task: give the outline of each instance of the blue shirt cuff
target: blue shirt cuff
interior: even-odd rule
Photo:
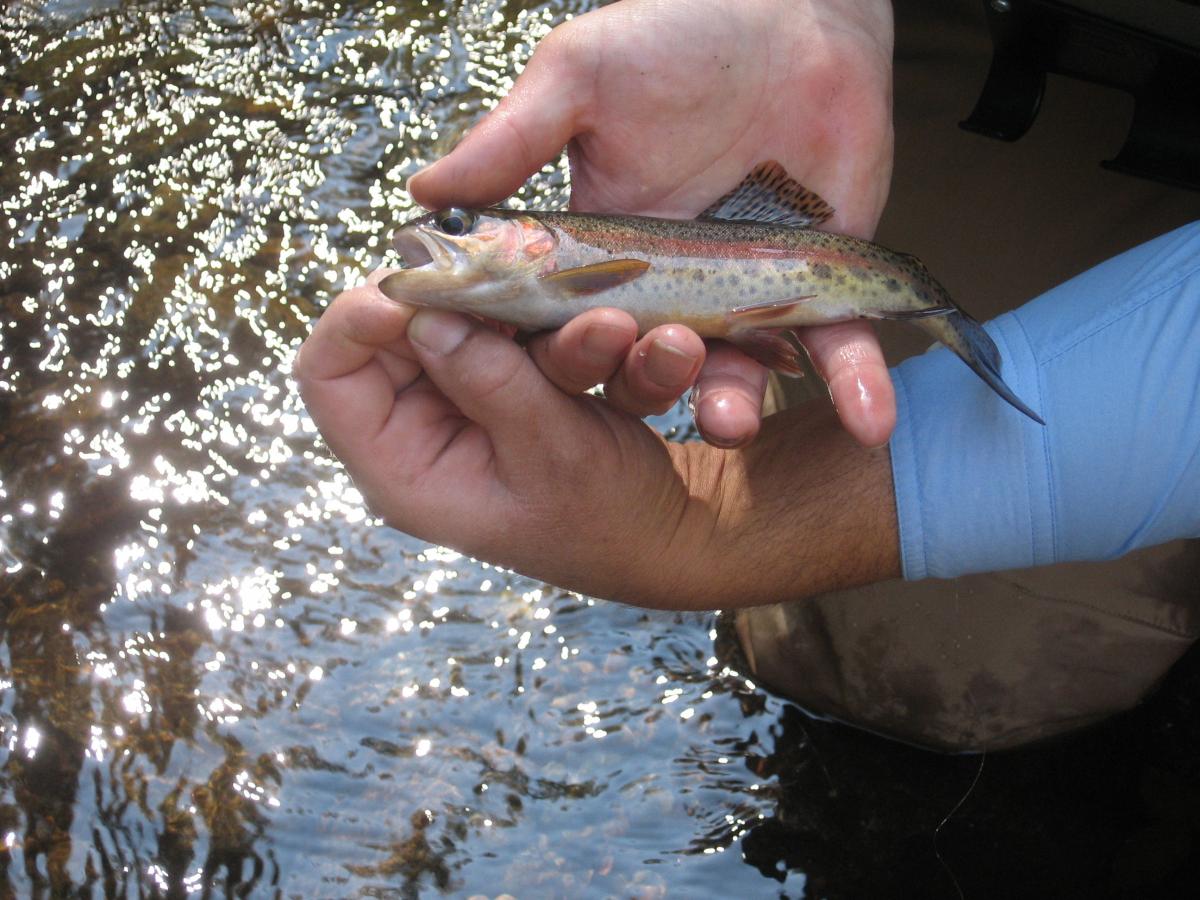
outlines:
[[[904,362],[893,370],[899,421],[890,445],[904,576],[911,580],[1026,567],[1061,561],[1110,559],[1139,547],[1200,534],[1200,226],[1199,222],[1154,240],[1083,274],[986,326],[1003,356],[1003,376],[1014,392],[1048,421],[1043,428],[1007,405],[950,352],[941,347]]]

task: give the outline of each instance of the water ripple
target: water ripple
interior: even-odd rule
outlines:
[[[112,896],[228,890],[401,896],[424,889],[660,895],[668,881],[645,862],[700,866],[709,878],[717,856],[724,885],[762,882],[728,850],[772,801],[744,759],[757,720],[774,707],[713,655],[712,617],[648,614],[564,592],[383,528],[316,434],[289,380],[292,354],[328,301],[382,260],[390,230],[413,209],[402,183],[502,97],[539,38],[589,2],[427,2],[9,3],[0,14],[0,556],[5,578],[0,690],[0,883],[19,894],[97,890]],[[548,167],[515,201],[561,206],[568,186],[563,163]],[[655,421],[665,430],[688,434],[682,410]]]

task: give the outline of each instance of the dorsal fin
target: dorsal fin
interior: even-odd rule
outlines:
[[[742,221],[798,227],[809,227],[827,220],[835,211],[822,198],[791,178],[778,162],[771,160],[758,164],[738,186],[722,197],[702,213],[698,218]]]

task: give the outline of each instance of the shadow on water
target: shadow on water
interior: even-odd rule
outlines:
[[[523,895],[722,896],[958,896],[1039,896],[1166,895],[1197,878],[1196,658],[1141,712],[1064,744],[988,758],[978,785],[932,843],[934,831],[974,778],[976,760],[929,755],[808,718],[746,681],[713,616],[650,614],[566,593],[382,528],[314,432],[288,380],[291,356],[323,306],[380,261],[390,229],[411,211],[402,180],[446,148],[509,87],[515,68],[552,25],[588,2],[56,2],[8,2],[0,12],[0,506],[0,896],[312,896]],[[520,199],[561,205],[567,185],[562,166],[541,174]],[[687,438],[682,408],[655,423]]]
[[[1193,652],[1178,666],[1165,685],[1143,707],[1089,731],[1050,743],[986,756],[949,757],[907,747],[825,721],[814,720],[793,707],[785,707],[773,731],[774,747],[752,767],[778,780],[778,802],[771,816],[751,829],[740,844],[747,863],[782,883],[790,872],[806,873],[808,896],[836,898],[1005,897],[1177,898],[1191,896],[1200,880],[1200,765],[1194,751],[1200,738],[1200,658]]]

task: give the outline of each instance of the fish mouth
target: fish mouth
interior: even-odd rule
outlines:
[[[418,226],[402,228],[393,235],[393,246],[404,262],[404,269],[453,269],[462,251],[454,243],[440,234]]]

